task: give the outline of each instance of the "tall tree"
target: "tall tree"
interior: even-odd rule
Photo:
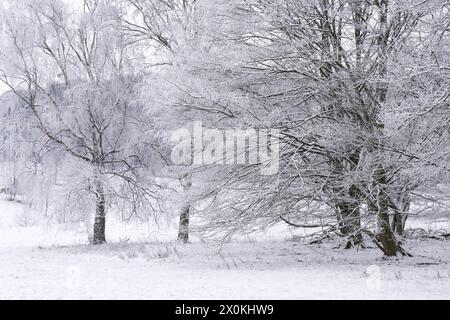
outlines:
[[[283,144],[280,171],[273,178],[261,177],[257,167],[249,166],[233,173],[219,192],[212,223],[222,226],[228,221],[233,221],[230,230],[238,223],[252,225],[258,220],[270,225],[280,220],[304,227],[331,225],[347,238],[346,248],[361,244],[363,234],[368,233],[388,257],[403,251],[397,241],[391,227],[390,216],[408,209],[408,204],[401,206],[396,199],[408,202],[408,193],[416,187],[418,180],[411,179],[412,173],[425,166],[432,167],[433,161],[424,162],[424,155],[438,144],[436,140],[427,144],[415,158],[411,156],[421,142],[423,126],[419,121],[407,126],[396,126],[407,113],[401,107],[405,100],[405,88],[411,88],[412,82],[403,75],[408,74],[410,61],[418,60],[427,64],[418,45],[419,24],[443,8],[432,1],[421,1],[406,3],[399,1],[368,1],[348,0],[286,1],[247,0],[226,2],[208,21],[221,21],[221,28],[208,50],[210,59],[191,61],[193,74],[203,77],[205,86],[199,100],[193,97],[191,105],[204,112],[218,113],[214,123],[230,123],[280,129]],[[431,92],[417,87],[414,95],[409,102],[414,101],[414,108],[420,109]],[[237,198],[229,196],[229,191],[239,188],[247,191]],[[378,231],[374,234],[364,226],[375,220]],[[330,208],[338,220],[337,225],[331,222]],[[246,107],[239,104],[239,97],[245,97]],[[406,140],[411,131],[416,140]],[[217,93],[214,99],[209,98],[212,92]]]
[[[171,144],[170,138],[164,133],[174,131],[184,124],[186,119],[183,115],[183,110],[174,106],[182,104],[173,96],[178,96],[175,92],[173,78],[180,70],[186,42],[193,39],[196,28],[195,20],[196,16],[195,6],[196,0],[128,0],[119,2],[122,9],[117,17],[120,22],[122,33],[142,50],[146,51],[146,64],[137,66],[147,76],[142,95],[146,101],[154,101],[153,105],[147,105],[154,117],[160,131],[159,135],[166,145]],[[164,177],[178,180],[180,185],[178,197],[182,200],[180,204],[180,216],[178,240],[185,243],[189,242],[190,214],[193,209],[192,187],[193,183],[193,167],[188,165],[175,167],[170,162],[170,153],[164,152],[163,148],[158,149],[167,165],[166,169],[160,171],[159,175]],[[152,82],[160,82],[156,87]],[[160,91],[154,89],[159,85]]]
[[[111,12],[112,8],[108,1],[84,0],[82,8],[70,9],[61,1],[20,2],[10,8],[4,20],[7,47],[2,56],[9,66],[2,71],[2,80],[21,100],[33,114],[36,126],[42,133],[44,146],[62,152],[81,165],[85,171],[83,187],[95,200],[95,216],[91,243],[100,245],[106,241],[106,219],[109,195],[117,190],[116,196],[125,189],[132,192],[121,196],[137,199],[151,204],[156,195],[140,176],[140,170],[146,166],[141,159],[140,147],[144,143],[141,139],[142,128],[146,118],[145,111],[135,98],[139,77],[134,73],[130,63],[131,55],[128,45],[120,33]]]

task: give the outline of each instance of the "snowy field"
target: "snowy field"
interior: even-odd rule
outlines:
[[[450,299],[450,244],[448,240],[425,239],[418,236],[407,241],[404,246],[415,257],[396,260],[383,260],[379,249],[371,248],[358,252],[341,250],[337,243],[326,243],[322,245],[306,245],[298,241],[293,241],[291,233],[277,230],[264,236],[252,237],[220,246],[196,241],[189,245],[182,245],[169,242],[173,234],[161,232],[162,237],[156,237],[157,230],[150,231],[150,227],[137,230],[131,225],[111,226],[108,236],[114,243],[98,247],[86,246],[85,234],[61,227],[20,226],[20,217],[25,209],[22,205],[0,200],[0,299],[406,299]],[[426,224],[415,222],[427,228]]]

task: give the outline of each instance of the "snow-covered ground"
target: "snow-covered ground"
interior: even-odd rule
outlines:
[[[173,234],[151,230],[150,226],[136,229],[135,225],[110,226],[110,236],[116,243],[97,247],[90,247],[85,244],[85,234],[61,227],[17,226],[24,209],[22,205],[0,200],[0,299],[355,299],[450,299],[450,242],[419,238],[408,240],[404,245],[415,257],[387,261],[382,259],[379,250],[371,248],[359,252],[341,250],[335,242],[318,245],[308,245],[295,241],[290,241],[291,235],[287,232],[276,236],[269,234],[223,245],[209,244],[197,241],[189,245],[176,244],[168,241]]]

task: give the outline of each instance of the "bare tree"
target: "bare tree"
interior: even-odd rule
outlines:
[[[173,87],[169,74],[175,74],[180,67],[179,63],[185,41],[192,38],[193,34],[196,0],[171,0],[167,1],[157,0],[128,0],[119,2],[121,10],[116,16],[120,23],[122,32],[130,41],[151,54],[144,66],[139,66],[151,81],[155,81],[157,74],[163,74],[157,81],[162,82],[161,86],[165,87],[170,93],[175,91],[166,88]],[[179,198],[186,199],[180,208],[179,241],[189,243],[190,215],[192,208],[192,185],[193,167],[186,166],[168,169],[164,170],[165,176],[178,180],[183,191]],[[150,98],[158,104],[165,106],[165,110],[157,108],[152,111],[157,119],[160,130],[165,131],[176,129],[176,125],[182,125],[184,120],[183,110],[173,108],[180,102],[170,98],[172,105],[165,101],[165,96],[149,97],[148,88],[144,87],[146,99]],[[153,67],[165,66],[169,69],[157,70]],[[167,166],[171,165],[167,156],[163,156]],[[165,137],[166,143],[170,144],[168,137]],[[158,152],[163,153],[160,147]]]
[[[249,1],[226,2],[208,21],[221,22],[220,29],[213,38],[204,60],[195,55],[191,64],[195,78],[202,77],[205,89],[194,94],[190,89],[189,105],[200,114],[217,115],[210,121],[216,125],[246,125],[263,128],[279,128],[283,142],[280,172],[274,177],[260,177],[258,165],[235,170],[218,189],[213,206],[212,225],[219,229],[242,230],[242,226],[269,225],[281,221],[304,227],[329,226],[348,239],[345,246],[349,248],[362,243],[363,234],[369,234],[387,256],[406,254],[399,245],[391,226],[391,217],[399,218],[395,230],[402,231],[409,206],[409,195],[426,176],[414,176],[420,168],[437,166],[431,151],[443,141],[425,142],[424,121],[401,122],[410,114],[403,109],[406,97],[419,110],[430,94],[438,94],[438,87],[421,88],[406,78],[410,62],[429,64],[420,45],[420,30],[433,13],[442,11],[442,6],[433,1],[406,3],[399,1],[340,1],[328,0],[306,1]],[[376,222],[378,232],[372,233],[371,223]],[[415,89],[413,96],[408,97],[406,90]],[[439,79],[438,73],[430,73],[429,77]],[[240,104],[243,96],[247,105]]]
[[[90,172],[85,182],[85,189],[93,196],[96,207],[92,244],[103,244],[106,240],[106,217],[108,206],[108,196],[117,186],[124,185],[133,190],[133,199],[145,200],[150,204],[155,198],[155,194],[147,184],[143,183],[139,171],[146,166],[141,160],[140,147],[143,143],[140,139],[140,134],[145,118],[145,112],[142,107],[133,97],[137,94],[136,87],[139,79],[130,67],[128,47],[109,14],[111,8],[108,2],[85,0],[80,17],[69,13],[62,2],[52,1],[42,4],[24,3],[20,17],[11,11],[5,21],[10,48],[5,58],[14,69],[2,71],[2,80],[26,105],[32,113],[37,126],[41,132],[44,146],[64,153],[81,164]]]

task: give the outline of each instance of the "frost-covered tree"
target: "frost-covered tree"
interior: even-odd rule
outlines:
[[[216,11],[207,19],[211,27],[220,22],[220,29],[213,37],[202,58],[196,53],[190,61],[191,68],[185,77],[201,83],[197,92],[187,85],[191,97],[190,105],[200,113],[217,114],[211,122],[222,126],[233,125],[280,129],[282,145],[280,173],[272,177],[261,177],[257,166],[252,166],[236,170],[218,191],[211,217],[212,227],[218,229],[242,230],[244,226],[267,226],[281,220],[302,227],[329,226],[348,239],[346,248],[361,244],[363,234],[369,234],[386,255],[391,256],[403,251],[396,240],[393,229],[402,232],[412,192],[428,178],[425,173],[437,165],[433,159],[443,158],[437,151],[445,140],[429,136],[434,133],[424,127],[432,119],[403,122],[410,116],[425,107],[431,97],[439,97],[440,89],[434,82],[442,77],[442,73],[430,72],[422,83],[411,76],[411,66],[430,65],[427,53],[421,45],[427,20],[437,12],[446,12],[445,5],[434,1],[405,2],[401,1],[286,1],[249,0],[216,3]],[[374,223],[377,231],[372,233]]]
[[[146,124],[146,112],[136,98],[140,76],[134,72],[130,60],[134,58],[114,19],[114,9],[108,1],[85,0],[80,2],[80,7],[68,7],[63,1],[20,1],[12,5],[4,14],[4,42],[2,46],[2,80],[20,99],[33,115],[35,125],[40,131],[44,147],[68,156],[69,168],[79,168],[78,181],[66,181],[81,191],[81,197],[92,197],[95,203],[95,216],[91,242],[96,245],[106,242],[106,213],[112,199],[122,199],[130,203],[131,211],[143,209],[151,210],[155,204],[155,194],[141,173],[146,166],[141,157],[145,150],[143,134]]]
[[[439,0],[296,0],[82,0],[70,5],[64,0],[20,0],[3,7],[0,78],[24,109],[0,131],[2,154],[22,172],[28,161],[36,154],[36,167],[49,172],[54,158],[58,160],[54,176],[63,181],[71,202],[96,213],[91,239],[96,245],[105,242],[106,212],[113,208],[130,217],[154,212],[160,197],[180,215],[179,240],[188,243],[192,210],[203,213],[200,224],[201,230],[228,237],[237,232],[260,230],[281,222],[292,226],[320,230],[321,235],[336,234],[344,238],[344,247],[364,246],[364,238],[369,236],[388,257],[405,253],[396,237],[404,233],[408,216],[429,193],[448,188],[449,137],[449,4]],[[215,137],[199,136],[190,130],[197,121],[207,128],[233,132],[224,151],[234,151],[237,158],[249,160],[246,166],[229,161],[218,163],[197,155],[211,150]],[[189,162],[173,166],[171,134],[179,129],[190,138]],[[252,158],[253,130],[270,131],[269,135],[258,139],[258,158]],[[270,175],[262,174],[279,148],[279,170]],[[20,126],[25,121],[31,144],[21,143],[21,149],[10,148],[21,141]],[[249,145],[241,149],[234,144],[238,131],[246,138]],[[202,140],[202,151],[193,146],[197,138]]]
[[[176,194],[180,219],[178,241],[189,242],[190,216],[193,208],[192,181],[194,173],[192,166],[174,166],[170,158],[171,154],[170,149],[172,144],[171,133],[184,126],[186,122],[185,110],[175,107],[180,104],[178,81],[178,74],[183,63],[183,56],[186,52],[186,42],[195,41],[199,15],[195,10],[196,0],[127,0],[117,2],[121,10],[117,12],[117,18],[121,26],[121,32],[140,50],[145,52],[145,63],[134,66],[145,74],[141,94],[143,101],[149,102],[146,107],[153,118],[159,131],[155,133],[162,145],[157,148],[162,158],[163,168],[159,172],[159,178],[166,178],[178,181],[177,192]]]

